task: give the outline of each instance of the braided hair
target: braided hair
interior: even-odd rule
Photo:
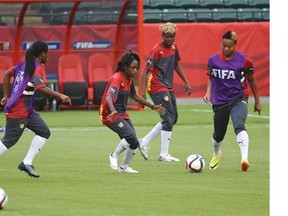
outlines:
[[[128,52],[123,55],[122,56],[120,60],[118,61],[116,69],[116,72],[120,71],[123,72],[125,71],[125,66],[128,67],[132,64],[133,60],[136,60],[138,63],[140,68],[140,56],[139,58],[138,54],[134,53],[130,50]]]
[[[237,43],[237,35],[235,31],[230,30],[226,32],[222,37],[222,39],[229,39],[234,41],[236,45]]]
[[[35,57],[39,57],[42,53],[43,52],[47,52],[48,50],[48,46],[45,42],[41,41],[37,41],[33,43],[27,51],[25,57],[26,64],[25,71],[25,76],[27,76],[31,77],[34,75],[35,67]]]

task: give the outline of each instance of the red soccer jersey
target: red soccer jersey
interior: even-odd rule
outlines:
[[[132,96],[136,94],[136,90],[132,78],[128,80],[126,78],[121,72],[116,72],[110,79],[108,83],[104,92],[103,96],[99,110],[99,115],[102,122],[106,125],[110,125],[117,119],[123,117],[121,118],[129,119],[129,116],[127,112],[127,105],[129,96]],[[113,103],[117,113],[113,118],[111,121],[108,121],[107,117],[111,112],[106,100],[106,96],[108,96],[109,95],[112,99]]]
[[[164,91],[173,91],[173,84],[175,64],[180,60],[180,58],[177,46],[174,44],[169,48],[164,46],[160,43],[157,43],[151,50],[147,61],[145,67],[149,72],[146,84],[148,93],[152,93]]]

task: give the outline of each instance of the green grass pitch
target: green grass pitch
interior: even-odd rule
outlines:
[[[25,132],[17,144],[0,157],[0,187],[5,189],[9,197],[8,205],[0,212],[0,216],[83,216],[120,216],[124,215],[163,216],[184,216],[188,215],[207,216],[269,216],[269,104],[263,104],[263,110],[260,117],[253,112],[252,102],[249,106],[249,115],[246,125],[250,139],[249,157],[250,169],[246,172],[240,171],[240,152],[232,126],[230,122],[228,130],[222,146],[223,157],[217,170],[211,171],[208,167],[212,155],[211,136],[213,128],[212,123],[212,114],[210,105],[178,105],[179,119],[174,128],[170,149],[170,153],[182,161],[175,163],[158,162],[157,158],[160,150],[160,137],[155,138],[150,144],[149,160],[145,161],[138,151],[131,165],[140,174],[125,174],[116,172],[109,167],[108,155],[114,150],[119,141],[118,136],[100,123],[97,110],[79,111],[40,112],[41,116],[45,119],[51,130],[52,134],[46,145],[36,157],[33,164],[41,177],[35,180],[16,168],[24,157],[30,145],[33,135],[31,131]],[[129,111],[139,138],[143,137],[159,120],[158,114],[148,109],[140,112]],[[207,165],[202,173],[190,173],[184,169],[184,163],[187,156],[194,153],[202,154]],[[5,121],[3,112],[0,120],[3,126]],[[123,155],[118,159],[121,164]]]

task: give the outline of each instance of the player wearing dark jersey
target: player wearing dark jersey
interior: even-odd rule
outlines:
[[[23,161],[19,164],[18,169],[25,172],[30,176],[38,178],[40,175],[36,173],[32,164],[34,158],[45,144],[50,135],[50,130],[44,121],[35,110],[32,105],[34,101],[35,93],[38,90],[57,98],[64,103],[71,104],[71,100],[68,96],[58,93],[45,86],[46,75],[44,66],[48,60],[48,46],[45,42],[37,41],[27,50],[25,60],[13,67],[4,74],[3,86],[4,86],[3,90],[4,96],[1,100],[1,104],[5,105],[4,110],[6,117],[6,125],[4,137],[0,140],[0,155],[1,155],[10,148],[17,143],[26,127],[35,133],[35,134],[28,152]],[[9,94],[10,79],[14,78],[11,90]]]
[[[258,93],[258,90],[254,76],[254,69],[252,60],[241,52],[235,50],[237,42],[237,34],[233,31],[227,31],[222,38],[222,53],[217,53],[210,57],[209,56],[207,70],[208,77],[207,92],[203,98],[206,103],[211,102],[214,114],[214,130],[212,138],[212,144],[214,151],[210,164],[210,169],[213,170],[217,168],[222,154],[220,147],[225,136],[230,116],[232,120],[234,129],[239,147],[240,148],[241,158],[240,166],[243,171],[247,171],[250,165],[248,159],[249,138],[245,126],[245,124],[248,112],[247,107],[249,92],[248,84],[249,84],[254,96],[255,102],[254,109],[260,116],[261,106]]]
[[[135,53],[129,51],[121,57],[117,65],[116,72],[110,79],[105,89],[99,110],[99,115],[102,122],[119,136],[121,140],[114,152],[109,155],[110,167],[114,170],[124,173],[137,173],[139,172],[128,166],[132,160],[136,152],[137,147],[139,146],[139,142],[135,130],[127,112],[127,105],[129,97],[130,97],[141,104],[147,106],[156,111],[161,115],[164,113],[164,109],[161,105],[153,105],[137,94],[133,81],[133,78],[136,76],[140,66],[140,57]],[[125,154],[122,163],[119,168],[117,159],[119,155],[125,151]]]
[[[173,90],[174,70],[184,82],[187,95],[191,95],[191,87],[185,75],[179,62],[180,60],[179,50],[174,42],[176,36],[177,26],[173,23],[168,22],[160,26],[163,40],[155,45],[150,52],[149,56],[142,74],[142,81],[143,97],[146,97],[146,89],[154,103],[161,104],[166,109],[165,114],[161,116],[161,120],[144,138],[140,139],[140,150],[143,157],[147,160],[148,158],[148,144],[153,138],[161,134],[161,148],[160,155],[158,158],[159,161],[165,161],[169,162],[174,161],[180,161],[169,154],[169,148],[173,127],[176,124],[178,117],[177,107],[175,95]]]

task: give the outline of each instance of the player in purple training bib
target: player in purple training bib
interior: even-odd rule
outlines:
[[[17,143],[26,127],[35,133],[29,149],[23,161],[19,164],[18,169],[27,173],[29,176],[37,178],[41,176],[34,170],[34,167],[32,164],[35,157],[46,143],[50,136],[50,130],[45,122],[32,106],[35,98],[35,92],[40,91],[58,99],[62,103],[71,104],[71,101],[69,97],[53,90],[47,87],[45,83],[46,78],[45,65],[47,63],[49,54],[48,45],[42,41],[35,41],[27,51],[25,57],[25,61],[22,61],[13,67],[4,74],[3,86],[4,86],[3,90],[4,96],[1,100],[1,105],[4,105],[4,109],[6,120],[5,134],[0,140],[0,156]],[[9,92],[10,79],[14,81]]]
[[[214,130],[212,138],[212,143],[214,150],[214,152],[209,166],[211,170],[215,170],[217,168],[222,155],[220,147],[225,136],[230,116],[231,117],[238,144],[240,149],[241,156],[241,160],[240,164],[242,171],[247,171],[250,165],[248,159],[249,137],[245,127],[245,124],[248,112],[247,106],[249,93],[249,85],[253,93],[255,101],[254,109],[260,116],[261,106],[258,93],[258,88],[254,76],[254,68],[252,60],[241,52],[236,51],[237,37],[236,33],[233,31],[227,31],[222,38],[222,53],[217,53],[209,57],[207,70],[208,78],[207,91],[203,99],[206,103],[211,102],[214,114]]]

